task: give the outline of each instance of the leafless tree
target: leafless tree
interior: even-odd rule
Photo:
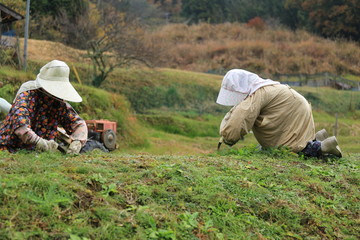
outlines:
[[[97,27],[90,19],[91,12],[88,10],[83,12],[83,14],[79,15],[74,19],[70,19],[67,15],[67,13],[63,10],[59,12],[59,16],[55,18],[54,23],[60,30],[62,39],[61,41],[67,45],[80,49],[86,49],[86,42],[90,39],[95,39],[97,31]]]
[[[126,23],[124,15],[111,8],[104,11],[102,26],[102,31],[100,35],[94,39],[88,41],[88,49],[86,57],[90,58],[93,64],[93,72],[94,70],[92,85],[99,87],[102,83],[115,68],[129,65],[135,62],[139,62],[151,67],[151,60],[153,55],[149,50],[145,48],[143,43],[144,35],[144,31],[139,24],[134,21]]]

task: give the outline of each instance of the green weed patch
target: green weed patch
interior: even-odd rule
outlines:
[[[357,239],[359,235],[359,213],[360,155],[354,155],[344,158],[325,162],[314,159],[303,159],[283,149],[276,151],[259,152],[255,146],[250,146],[241,151],[234,150],[217,154],[198,156],[136,155],[94,152],[79,156],[65,156],[61,154],[41,154],[21,152],[16,154],[0,152],[0,239],[6,239],[260,239]]]

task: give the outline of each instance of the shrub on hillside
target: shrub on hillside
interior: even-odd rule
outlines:
[[[247,26],[253,28],[254,28],[259,31],[263,31],[264,30],[266,25],[262,18],[258,17],[256,17],[251,19],[247,22]]]

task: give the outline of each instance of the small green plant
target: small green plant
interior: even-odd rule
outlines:
[[[198,227],[198,223],[199,224],[197,219],[199,214],[198,212],[190,213],[187,212],[182,214],[179,217],[181,221],[181,224],[185,229],[192,230]]]
[[[267,155],[268,157],[279,158],[284,158],[294,156],[299,156],[291,151],[288,147],[280,146],[282,147],[278,147],[266,148],[261,149],[260,153]]]
[[[100,191],[101,193],[104,197],[108,196],[112,196],[116,193],[118,192],[117,189],[117,185],[114,183],[108,183],[107,179],[104,177],[99,173],[91,176],[87,183],[90,188],[96,191]]]
[[[114,183],[112,183],[108,185],[102,185],[102,190],[103,188],[102,195],[105,196],[112,196],[117,193],[118,193],[116,184]]]

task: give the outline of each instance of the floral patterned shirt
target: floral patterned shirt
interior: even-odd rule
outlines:
[[[64,128],[69,135],[73,133],[76,123],[84,121],[67,102],[50,96],[38,89],[23,92],[18,95],[7,116],[0,126],[0,150],[6,150],[13,152],[22,149],[34,150],[36,144],[26,144],[15,134],[15,130],[20,127],[25,126],[35,132],[40,137],[49,140],[54,140],[58,133],[56,128],[60,126]]]

